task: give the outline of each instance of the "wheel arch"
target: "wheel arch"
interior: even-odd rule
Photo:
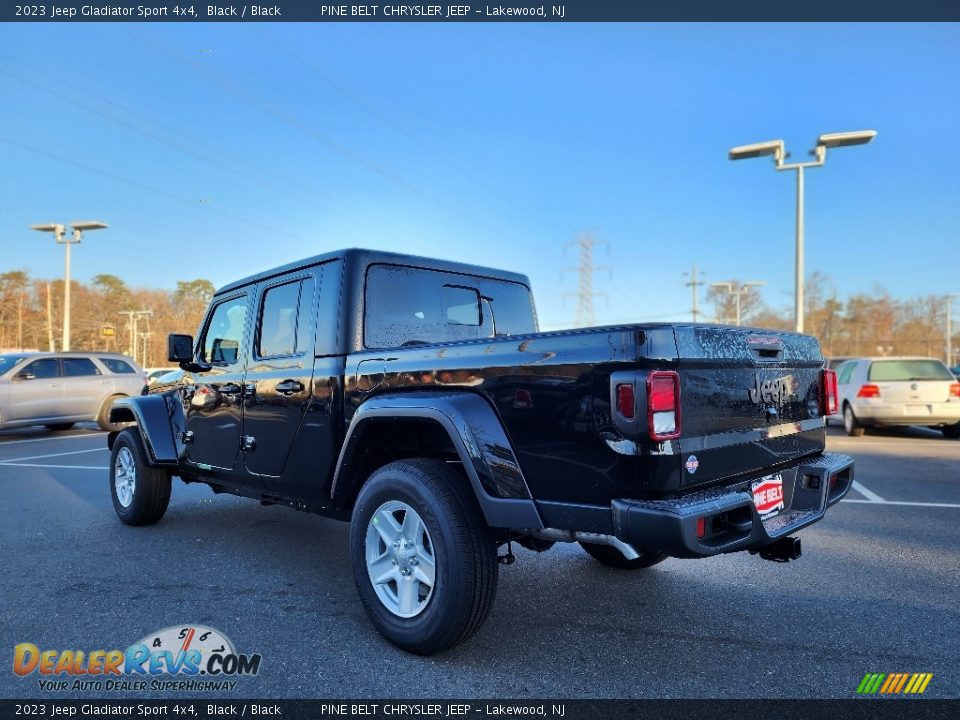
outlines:
[[[356,411],[347,432],[335,470],[330,492],[334,505],[344,509],[351,508],[361,487],[373,471],[394,460],[416,457],[432,457],[459,462],[489,526],[503,528],[542,528],[543,524],[499,417],[486,400],[472,393],[414,393],[379,395],[370,399]]]
[[[148,395],[139,397],[123,396],[114,402],[109,414],[109,419],[111,423],[130,422],[135,424],[152,465],[175,465],[179,459],[170,418],[170,412],[166,398],[162,395]],[[112,432],[108,435],[108,445],[111,449],[118,433]]]

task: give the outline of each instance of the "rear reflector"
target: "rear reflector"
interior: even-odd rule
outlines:
[[[874,384],[864,384],[860,389],[857,395],[858,398],[875,398],[880,397],[880,388]]]
[[[705,537],[706,531],[705,522],[706,518],[702,516],[697,518],[696,525],[696,531],[697,537],[701,539]]]
[[[634,419],[635,415],[635,395],[633,385],[628,383],[618,384],[616,389],[617,407],[620,414],[627,419]]]
[[[651,439],[659,441],[677,438],[681,433],[680,396],[680,386],[679,375],[672,371],[653,371],[647,376],[648,428]]]
[[[838,409],[838,399],[837,376],[836,372],[829,369],[824,369],[822,375],[822,385],[823,389],[822,406],[825,415],[832,415],[836,413]]]
[[[960,398],[960,383],[954,383],[950,385],[949,394],[950,397],[956,397]]]
[[[512,405],[513,409],[528,409],[533,408],[533,403],[532,398],[528,390],[521,388],[515,391],[514,397]]]

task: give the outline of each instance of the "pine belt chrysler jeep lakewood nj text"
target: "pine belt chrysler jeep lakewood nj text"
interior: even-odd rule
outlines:
[[[112,451],[110,489],[119,518],[133,526],[157,522],[167,509],[173,475],[226,492],[349,520],[352,561],[359,595],[375,627],[394,644],[421,655],[446,649],[475,632],[491,609],[500,562],[513,562],[510,541],[541,552],[556,542],[575,542],[603,565],[627,569],[647,568],[670,556],[690,559],[743,550],[780,562],[800,557],[800,542],[792,533],[817,521],[846,494],[854,478],[851,458],[825,452],[825,417],[836,409],[836,376],[824,366],[818,342],[809,336],[737,327],[681,324],[646,324],[539,333],[528,280],[523,275],[455,263],[373,251],[350,250],[323,255],[254,275],[217,291],[195,341],[188,335],[170,335],[169,358],[184,370],[151,387],[148,394],[116,402],[110,420],[136,424],[108,437]]]

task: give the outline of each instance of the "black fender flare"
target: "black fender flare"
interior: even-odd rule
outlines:
[[[330,493],[334,506],[347,507],[365,478],[354,477],[351,468],[355,460],[364,450],[364,425],[374,421],[388,419],[416,419],[436,423],[445,431],[457,453],[488,525],[499,528],[524,529],[543,529],[543,523],[501,421],[492,406],[482,397],[472,392],[456,391],[451,392],[416,391],[377,395],[364,402],[354,413],[338,458]]]
[[[136,397],[122,397],[115,401],[111,409],[109,418],[111,422],[132,422],[136,424],[148,453],[151,465],[177,465],[179,456],[174,434],[170,405],[164,395],[156,394]],[[108,442],[111,450],[116,434],[111,433]]]

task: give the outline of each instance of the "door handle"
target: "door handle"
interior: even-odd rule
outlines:
[[[220,386],[217,390],[220,394],[230,395],[239,394],[242,390],[241,386],[236,383],[225,383]]]
[[[278,383],[274,388],[283,395],[288,396],[301,392],[306,388],[302,382],[295,380],[285,380]]]

